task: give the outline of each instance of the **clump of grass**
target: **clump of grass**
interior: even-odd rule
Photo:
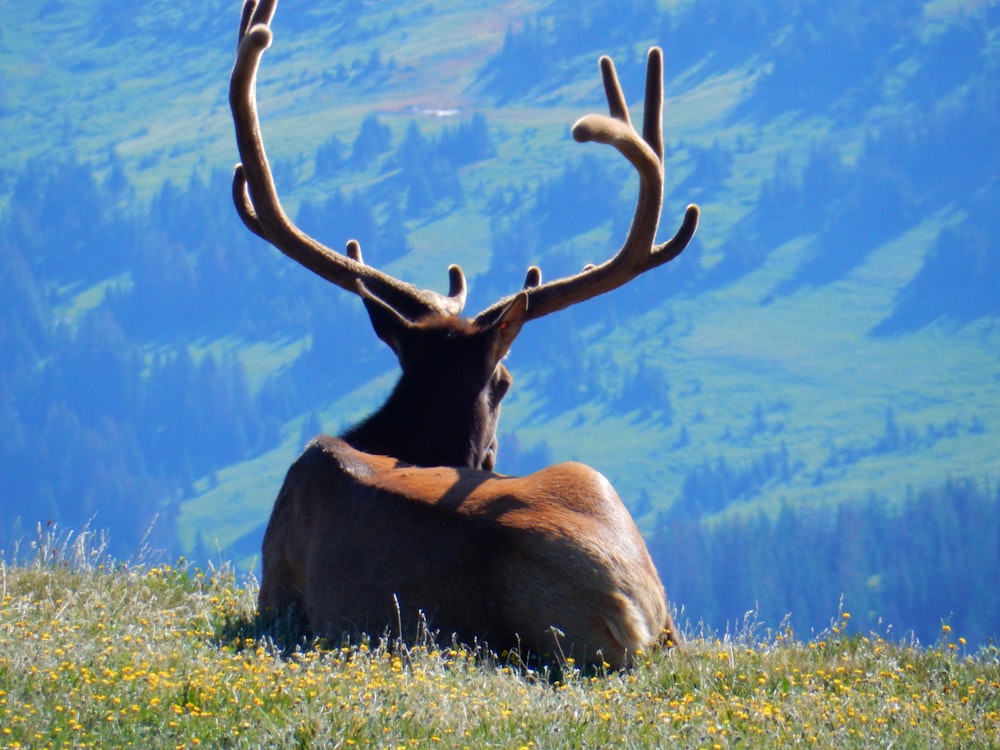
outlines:
[[[385,639],[338,647],[280,648],[255,628],[256,583],[251,579],[238,582],[230,566],[198,570],[186,564],[118,563],[105,557],[98,541],[90,535],[58,540],[41,533],[30,560],[0,564],[0,744],[7,747],[346,747],[485,747],[677,746],[713,748],[806,745],[812,747],[1000,747],[1000,662],[996,648],[968,654],[965,644],[944,626],[939,643],[929,647],[846,633],[849,613],[841,613],[823,636],[802,642],[786,629],[760,636],[751,621],[737,635],[691,637],[680,650],[646,652],[633,670],[592,676],[566,663],[557,675],[517,667],[458,646],[443,648],[430,641],[405,647]]]

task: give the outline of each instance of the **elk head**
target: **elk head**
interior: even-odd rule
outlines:
[[[231,78],[230,99],[241,162],[234,171],[233,194],[238,213],[249,229],[322,278],[362,297],[378,336],[394,350],[402,368],[401,379],[383,408],[342,437],[355,448],[420,465],[447,465],[493,469],[500,403],[512,380],[501,362],[524,323],[622,286],[640,274],[674,259],[685,247],[698,226],[698,207],[689,205],[680,229],[670,241],[654,243],[664,193],[662,121],[662,56],[658,48],[650,52],[642,137],[634,130],[611,59],[602,57],[600,65],[611,116],[589,115],[575,123],[572,133],[576,140],[611,144],[634,165],[639,175],[640,187],[634,218],[624,244],[614,257],[575,275],[543,283],[538,266],[528,269],[523,290],[499,300],[470,320],[461,317],[468,287],[460,266],[449,266],[449,292],[442,294],[398,280],[364,263],[358,242],[349,240],[342,255],[302,232],[283,211],[263,146],[256,101],[256,76],[262,54],[272,42],[271,24],[277,0],[247,0],[243,7],[236,60]]]
[[[396,355],[403,373],[385,404],[375,413],[343,434],[343,439],[359,451],[396,457],[404,462],[422,466],[447,465],[493,470],[495,464],[500,403],[513,381],[501,362],[525,320],[527,296],[519,295],[501,310],[497,318],[480,326],[456,316],[431,313],[413,323],[379,298],[363,291],[364,302],[377,335]]]

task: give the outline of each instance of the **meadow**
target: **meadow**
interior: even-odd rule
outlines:
[[[519,667],[511,656],[489,656],[458,645],[401,644],[384,637],[356,644],[280,649],[254,626],[255,579],[237,579],[231,566],[196,568],[181,560],[171,565],[138,557],[125,563],[107,557],[100,536],[87,532],[75,536],[40,527],[34,541],[6,554],[0,568],[0,747],[503,747],[507,748],[606,747],[1000,747],[1000,654],[994,645],[973,651],[945,624],[936,643],[925,645],[852,631],[849,611],[835,612],[827,631],[803,640],[788,626],[764,632],[750,615],[737,633],[716,634],[688,623],[683,647],[640,654],[635,668],[620,672],[588,672],[569,662],[556,669]]]

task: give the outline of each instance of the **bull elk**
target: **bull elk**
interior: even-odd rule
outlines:
[[[523,324],[612,290],[679,255],[694,234],[700,212],[690,205],[674,238],[658,245],[655,239],[663,199],[662,54],[656,47],[649,52],[642,137],[633,128],[612,61],[604,56],[599,63],[611,115],[587,115],[572,127],[575,140],[612,144],[638,171],[640,186],[633,222],[621,249],[610,259],[571,276],[543,283],[538,267],[529,268],[523,289],[498,301],[471,319],[461,318],[467,287],[461,268],[452,265],[448,294],[419,289],[366,265],[353,239],[341,255],[300,231],[283,212],[263,147],[256,105],[256,76],[262,54],[272,41],[271,23],[277,0],[246,0],[229,94],[241,162],[235,169],[233,192],[238,212],[249,229],[316,274],[361,297],[376,333],[397,355],[403,373],[385,404],[371,417],[339,437],[317,436],[289,469],[274,506],[263,540],[259,609],[262,616],[287,616],[299,634],[376,633],[400,627],[409,634],[422,616],[443,637],[488,644],[493,649],[517,648],[621,666],[660,637],[677,640],[662,584],[632,517],[607,480],[592,467],[566,462],[520,478],[493,473],[500,402],[513,381],[501,362]]]

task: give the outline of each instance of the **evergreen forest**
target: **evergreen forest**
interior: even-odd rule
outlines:
[[[582,460],[607,474],[636,518],[684,627],[727,630],[750,612],[770,625],[818,632],[844,607],[854,627],[932,642],[945,622],[972,644],[991,644],[1000,634],[1000,601],[993,590],[1000,556],[1000,1],[776,0],[417,2],[392,10],[378,3],[282,1],[259,85],[264,133],[279,189],[298,227],[336,248],[357,238],[368,262],[417,285],[442,289],[448,263],[461,263],[470,279],[469,315],[518,288],[530,264],[554,279],[612,255],[627,234],[635,199],[635,172],[608,147],[573,144],[568,128],[578,116],[605,108],[595,60],[613,55],[630,103],[640,106],[647,47],[662,46],[667,68],[665,121],[667,194],[659,236],[672,234],[688,202],[702,205],[702,227],[682,257],[615,292],[525,327],[507,363],[516,380],[502,417],[498,471],[519,475],[561,460]],[[329,286],[246,231],[231,204],[233,143],[226,96],[239,4],[180,0],[168,9],[118,0],[54,1],[0,10],[0,413],[0,547],[10,554],[41,525],[106,533],[110,551],[123,561],[147,548],[202,563],[227,559],[253,570],[270,508],[286,468],[313,434],[339,432],[370,411],[393,383],[397,366],[356,299]]]

